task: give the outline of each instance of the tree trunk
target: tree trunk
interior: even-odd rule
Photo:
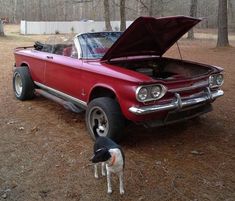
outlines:
[[[37,3],[39,3],[38,8],[39,6],[39,11],[38,9],[39,15],[39,19],[37,20],[42,21],[43,21],[42,12],[43,12],[42,7],[42,3],[44,2],[40,1]]]
[[[17,0],[14,0],[14,5],[13,18],[13,23],[15,23],[16,25],[17,21],[16,13],[17,9]]]
[[[64,1],[63,10],[64,17],[64,21],[67,21],[67,1]]]
[[[109,0],[104,0],[103,4],[104,2],[104,11],[105,25],[106,31],[112,31],[112,29],[110,21],[110,15],[109,4]]]
[[[154,2],[154,0],[150,0],[149,11],[149,16],[153,16]]]
[[[190,16],[195,18],[196,16],[197,18],[197,10],[198,0],[191,0],[190,12]],[[194,38],[194,34],[193,27],[188,33],[188,37],[186,38],[193,40]]]
[[[228,35],[228,23],[227,6],[227,0],[219,0],[218,15],[218,32],[217,47],[222,47],[229,46]]]
[[[26,20],[26,5],[25,0],[23,0],[23,6],[22,4],[23,9],[22,10],[23,16],[23,20]]]
[[[2,20],[0,18],[0,36],[4,36],[5,35],[4,32]]]
[[[125,4],[125,0],[120,0],[120,29],[121,31],[125,31],[126,29],[126,19]]]
[[[233,8],[233,4],[231,0],[228,0],[228,21],[230,18],[230,22],[232,26],[230,27],[234,28],[235,22],[235,17],[234,13],[235,9]],[[229,20],[228,23],[229,25]]]

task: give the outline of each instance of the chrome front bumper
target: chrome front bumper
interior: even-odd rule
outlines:
[[[129,108],[129,111],[136,115],[140,115],[149,114],[151,113],[163,111],[176,109],[180,109],[185,107],[194,105],[207,102],[210,102],[221,96],[223,96],[224,93],[223,90],[219,90],[211,92],[210,88],[208,87],[207,86],[206,91],[202,96],[194,97],[186,99],[181,99],[180,95],[177,93],[175,93],[175,97],[176,97],[171,103],[159,105],[153,105],[149,106],[137,107],[133,106]]]

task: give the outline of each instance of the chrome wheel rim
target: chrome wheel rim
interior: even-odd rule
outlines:
[[[107,136],[109,128],[109,124],[108,119],[103,109],[97,106],[91,109],[88,115],[89,126],[91,131],[93,131],[93,127],[98,123],[98,128],[96,130],[98,135],[101,136]]]
[[[20,96],[22,92],[23,86],[22,80],[20,74],[16,73],[15,76],[14,84],[15,86],[15,92],[17,97],[19,97]]]

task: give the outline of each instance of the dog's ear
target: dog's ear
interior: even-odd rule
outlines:
[[[111,158],[111,155],[106,147],[103,147],[103,148],[96,150],[93,157],[91,159],[92,163],[104,162]]]

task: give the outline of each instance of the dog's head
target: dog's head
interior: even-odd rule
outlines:
[[[96,150],[93,157],[91,159],[92,163],[104,162],[110,159],[111,157],[111,155],[109,151],[106,147],[103,147],[103,148]]]

